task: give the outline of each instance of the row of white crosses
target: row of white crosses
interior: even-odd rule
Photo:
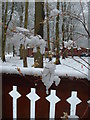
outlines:
[[[51,90],[50,95],[46,97],[46,100],[49,101],[50,105],[49,118],[55,118],[55,107],[56,103],[57,103],[62,100],[56,96],[56,90]],[[31,101],[30,104],[30,118],[35,118],[35,102],[39,100],[40,98],[36,93],[36,89],[35,88],[31,88],[31,92],[25,96]],[[81,103],[81,101],[77,96],[77,91],[72,91],[71,96],[72,97],[70,97],[66,100],[70,105],[70,116],[76,116],[76,108],[77,104]],[[21,97],[21,95],[17,90],[17,86],[13,86],[13,89],[10,93],[9,91],[9,95],[13,98],[13,118],[17,118],[17,99]]]

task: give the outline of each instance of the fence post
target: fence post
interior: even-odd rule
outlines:
[[[9,95],[13,98],[13,119],[17,119],[17,100],[20,96],[21,98],[21,96],[17,90],[17,86],[13,86],[13,89],[10,93],[9,91]]]
[[[76,91],[72,91],[71,96],[72,97],[70,97],[66,100],[70,105],[70,116],[73,116],[71,115],[76,116],[76,108],[77,104],[81,103],[81,101],[77,96],[77,92]]]
[[[30,116],[31,120],[34,119],[35,119],[35,102],[41,98],[36,94],[36,89],[35,88],[31,88],[31,92],[30,93],[25,96],[27,96],[30,101],[31,99],[30,110]]]
[[[51,94],[45,98],[50,102],[50,109],[49,114],[49,118],[55,118],[55,107],[56,103],[60,101],[60,100],[56,95],[56,90],[51,90]]]

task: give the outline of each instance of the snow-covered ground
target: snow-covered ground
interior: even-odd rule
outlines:
[[[10,55],[6,55],[6,62],[3,63],[1,60],[1,57],[0,60],[0,72],[3,73],[13,73],[20,74],[18,70],[19,67],[20,72],[24,75],[41,75],[43,70],[42,68],[35,68],[31,66],[34,64],[34,58],[30,58],[30,57],[27,58],[28,62],[28,68],[24,68],[23,65],[23,61],[18,57],[17,56],[13,57],[12,54],[8,54]],[[56,75],[61,76],[73,76],[79,78],[77,77],[82,78],[88,78],[88,69],[83,65],[77,62],[70,57],[68,59],[67,57],[64,61],[64,59],[59,59],[61,60],[61,64],[60,65],[56,65],[56,69],[55,71]],[[88,64],[82,60],[78,57],[73,57],[77,60],[81,62],[87,66],[88,68]],[[45,65],[48,60],[48,59],[45,60],[44,58],[44,67]],[[87,61],[88,61],[88,57],[85,57],[87,58],[83,58]],[[55,58],[53,58],[52,62],[55,62]]]

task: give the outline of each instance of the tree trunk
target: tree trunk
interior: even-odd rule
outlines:
[[[25,14],[24,27],[25,28],[27,29],[28,21],[28,3],[29,5],[28,0],[26,0],[25,7]],[[24,46],[23,51],[23,66],[26,67],[27,67],[27,55],[26,52],[27,54],[26,50],[27,51]]]
[[[56,20],[56,63],[57,65],[60,64],[60,59],[59,46],[59,15],[58,13]],[[59,2],[57,2],[57,8],[59,11]]]
[[[8,55],[10,52],[10,44],[8,44]]]
[[[3,1],[2,4],[2,24],[3,22],[2,29],[3,33],[2,34],[2,61],[5,62],[6,61],[5,58],[5,51],[6,41],[6,37],[7,27],[6,23],[7,19],[8,5],[8,2],[6,2],[6,9],[5,7],[5,3]],[[4,12],[4,8],[5,10],[5,15]]]
[[[62,46],[63,50],[62,48],[63,55],[62,53],[62,59],[65,59],[66,55],[65,54],[65,49],[64,45],[65,37],[65,17],[63,15],[63,19],[62,30]],[[66,3],[64,1],[62,4],[62,12],[64,13],[66,10]]]
[[[35,29],[34,34],[36,35],[40,35],[43,39],[43,24],[39,22],[43,22],[44,18],[44,8],[43,4],[45,3],[42,2],[35,2]],[[38,65],[34,67],[43,68],[43,56],[40,52],[38,47],[38,49],[37,53],[34,53],[34,64],[38,63],[36,64]]]
[[[22,27],[23,19],[23,8],[24,10],[23,5],[21,2],[21,10],[20,21],[20,27]]]
[[[20,21],[20,27],[23,27],[23,11],[24,7],[23,9],[23,3],[21,1],[21,8]],[[23,45],[21,43],[19,51],[20,55],[20,59],[23,59]]]
[[[27,48],[26,50],[24,46],[23,49],[23,63],[24,67],[27,67]]]
[[[48,57],[50,62],[52,59],[50,53],[50,41],[49,28],[49,21],[48,19],[47,21],[47,38],[48,50]],[[46,5],[47,16],[47,20],[48,18],[49,16],[48,15],[49,11],[48,10],[48,2],[47,0]]]
[[[28,4],[29,6],[28,0],[26,0],[25,7],[25,17],[24,24],[24,28],[27,28],[28,22]]]
[[[48,19],[47,21],[47,34],[48,46],[48,51],[50,51],[50,43],[49,30],[49,21]],[[48,2],[47,0],[46,4],[47,16],[47,20],[48,18],[49,17],[48,14]]]
[[[70,40],[73,40],[73,28],[72,19],[71,17],[70,23],[71,21],[70,33]],[[71,46],[71,51],[72,59],[74,55],[73,50],[73,46]],[[73,44],[72,43],[72,45],[73,45]]]
[[[13,58],[15,55],[15,46],[13,44]]]
[[[5,50],[6,38],[6,34],[4,32],[4,38],[2,38],[2,61],[5,62],[6,61],[5,58]],[[6,31],[6,30],[5,29],[5,31]]]
[[[65,59],[65,53],[64,40],[64,21],[63,19],[62,31],[62,50],[63,54],[62,55],[62,59]]]
[[[23,59],[23,45],[21,43],[19,51],[20,55],[20,59]]]
[[[8,4],[8,0],[5,4],[3,1],[2,4],[2,24],[3,22],[2,27],[2,57],[1,57],[3,62],[7,61],[5,59],[5,54],[6,40],[6,35],[9,24],[12,18],[12,16],[14,9],[14,2],[12,2],[12,7],[10,17],[8,21],[7,20]],[[6,7],[5,6],[6,3]],[[5,10],[4,11],[4,9],[5,9]]]

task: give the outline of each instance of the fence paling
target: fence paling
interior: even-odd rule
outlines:
[[[63,114],[63,112],[65,112],[69,115],[73,115],[71,114],[77,115],[81,118],[87,117],[89,116],[88,111],[90,111],[85,109],[88,107],[88,103],[87,102],[90,98],[88,95],[88,90],[90,83],[87,79],[81,78],[83,79],[70,77],[67,76],[67,78],[65,77],[61,77],[62,79],[60,84],[56,87],[54,84],[50,87],[48,96],[46,93],[45,88],[45,87],[42,82],[40,77],[30,76],[22,76],[14,74],[3,74],[2,86],[3,90],[2,91],[3,97],[2,95],[3,100],[2,107],[3,107],[2,114],[3,119],[8,118],[15,118],[15,113],[17,118],[20,118],[31,119],[33,115],[34,117],[32,118],[52,118],[50,117],[56,118],[60,118]],[[21,95],[19,99],[18,97],[16,103],[17,104],[16,109],[16,114],[13,109],[14,107],[13,100],[14,98],[7,93],[9,93],[13,91],[13,89],[14,85],[17,89],[16,91],[14,90],[15,93],[19,93]],[[41,99],[36,100],[34,106],[36,106],[31,108],[32,104],[31,106],[33,100],[31,101],[27,96],[32,93],[32,90],[35,90],[35,95],[41,97],[39,98]],[[83,101],[79,104],[76,104],[76,110],[74,106],[72,109],[71,104],[73,107],[73,99],[77,101],[79,100]],[[70,97],[72,102],[70,103],[68,103],[67,99],[70,99]],[[54,98],[58,98],[58,100],[54,101],[52,99]],[[46,98],[50,98],[51,95],[52,97],[51,101],[50,99],[47,100]],[[75,95],[73,98],[72,93],[75,93],[76,97]],[[54,91],[56,93],[54,93],[50,91]],[[32,113],[32,108],[33,108],[33,112]],[[36,80],[39,79],[38,81]],[[32,94],[33,95],[34,97],[34,94]],[[61,101],[58,101],[59,100]],[[28,109],[25,109],[26,108]]]
[[[50,95],[46,97],[46,100],[50,102],[49,117],[50,118],[55,118],[55,114],[56,110],[55,111],[55,106],[57,102],[61,101],[61,99],[56,96],[56,90],[51,90],[51,91]],[[30,118],[35,118],[35,102],[39,100],[40,98],[36,93],[36,89],[35,88],[31,88],[31,92],[25,96],[31,101],[30,108]],[[71,96],[72,97],[70,97],[66,100],[70,105],[70,115],[76,116],[76,108],[77,104],[81,103],[81,101],[77,96],[77,91],[72,91]],[[9,93],[10,96],[13,97],[13,118],[17,118],[17,100],[20,96],[21,98],[21,96],[17,90],[17,86],[13,86],[13,90],[10,92]]]

